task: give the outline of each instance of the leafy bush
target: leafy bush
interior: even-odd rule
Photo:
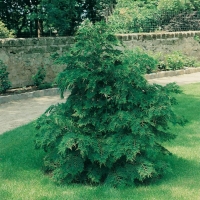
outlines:
[[[46,83],[43,83],[37,87],[39,88],[37,89],[41,90],[51,88],[53,87],[53,84],[51,83],[44,82]]]
[[[182,69],[186,67],[195,67],[197,66],[197,62],[194,58],[183,55],[181,52],[176,51],[172,53],[161,57],[161,55],[154,56],[159,60],[158,65],[158,69],[163,70],[177,70]]]
[[[44,89],[52,88],[53,86],[53,84],[51,83],[44,82],[44,80],[46,76],[46,69],[43,67],[38,67],[37,69],[37,73],[33,76],[32,76],[34,83],[35,86],[37,86],[37,89],[41,90]]]
[[[150,32],[163,30],[172,31],[191,30],[198,30],[198,24],[200,20],[197,18],[198,14],[195,12],[193,12],[191,16],[191,11],[195,11],[199,11],[200,5],[199,1],[193,0],[157,0],[145,1],[139,0],[135,1],[125,0],[118,0],[114,13],[110,16],[108,21],[116,33],[144,32]]]
[[[10,38],[14,37],[13,34],[13,32],[8,30],[5,25],[1,20],[0,23],[0,38]]]
[[[117,33],[139,32],[146,32],[153,31],[155,30],[151,28],[153,27],[148,25],[150,24],[156,26],[158,23],[156,7],[156,0],[148,2],[144,1],[138,1],[122,0],[118,1],[118,2],[114,12],[109,18],[109,19],[108,23],[112,26],[113,30]]]
[[[183,10],[187,7],[185,7],[185,2],[184,2],[181,0],[159,0],[158,3],[158,7],[157,5],[158,10],[162,11],[163,12],[167,12],[171,11],[174,12],[178,12]]]
[[[115,186],[133,185],[137,181],[141,181],[150,180],[166,173],[169,168],[167,161],[168,150],[162,146],[162,142],[172,139],[176,136],[169,131],[169,123],[180,124],[184,122],[174,114],[172,107],[176,103],[176,99],[170,94],[180,92],[178,88],[175,84],[170,84],[166,86],[155,85],[150,85],[144,77],[146,70],[146,61],[143,62],[142,55],[138,60],[136,52],[120,50],[118,41],[109,29],[107,25],[102,22],[94,25],[87,21],[80,28],[75,39],[76,42],[71,49],[57,61],[66,65],[66,69],[56,78],[63,96],[64,89],[68,88],[72,92],[66,101],[67,102],[52,106],[37,120],[36,126],[37,132],[35,142],[37,148],[45,149],[46,153],[44,160],[44,166],[46,171],[50,173],[55,180],[61,183],[67,183],[76,182],[98,184],[103,183]]]
[[[174,70],[181,69],[184,67],[184,63],[183,58],[180,53],[176,52],[172,54],[171,54],[166,57],[166,64],[167,68]]]
[[[32,76],[34,83],[35,86],[40,86],[43,82],[46,76],[46,71],[44,67],[38,67],[37,69],[37,73],[33,76]]]
[[[7,71],[7,66],[3,63],[4,62],[0,60],[0,93],[5,93],[7,89],[8,90],[11,86],[11,83],[8,78],[8,74],[9,74]]]

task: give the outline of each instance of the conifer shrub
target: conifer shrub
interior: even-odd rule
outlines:
[[[180,93],[179,87],[174,84],[170,84],[166,86],[155,85],[150,85],[144,77],[146,70],[146,60],[135,58],[136,54],[131,51],[123,51],[118,41],[109,29],[107,25],[102,22],[93,25],[87,20],[79,29],[75,38],[76,43],[72,46],[71,50],[56,61],[62,64],[66,64],[66,69],[60,73],[57,79],[62,95],[65,89],[69,89],[71,93],[65,103],[51,106],[37,121],[36,126],[37,132],[35,140],[36,147],[44,150],[46,153],[44,160],[44,168],[46,172],[50,173],[54,180],[60,183],[81,183],[98,184],[102,183],[118,187],[119,186],[133,185],[137,182],[147,181],[161,176],[171,168],[166,160],[170,152],[161,144],[168,140],[174,139],[175,135],[169,131],[169,124],[182,124],[183,120],[174,114],[172,106],[177,103],[173,93]],[[150,63],[154,63],[153,58],[148,57]]]
[[[2,60],[0,60],[0,93],[5,93],[11,86],[11,82],[9,80],[8,76],[9,74],[7,70],[7,66],[4,64]]]

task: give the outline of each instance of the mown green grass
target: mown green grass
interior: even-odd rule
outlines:
[[[174,172],[169,173],[152,185],[126,188],[121,189],[109,188],[102,186],[67,185],[63,186],[56,185],[50,178],[42,173],[42,159],[45,154],[41,151],[34,149],[34,136],[35,132],[33,122],[27,125],[6,133],[0,136],[0,200],[80,200],[133,200],[171,200],[175,199],[196,200],[200,199],[200,110],[200,84],[191,84],[183,87],[184,94],[178,95],[179,104],[176,108],[176,111],[180,114],[184,115],[189,121],[185,127],[176,127],[172,129],[178,135],[176,139],[165,144],[165,145],[174,155],[170,157],[170,161],[173,171]]]

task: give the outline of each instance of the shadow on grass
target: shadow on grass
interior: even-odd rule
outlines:
[[[14,181],[23,182],[26,186],[26,181],[30,179],[35,180],[36,178],[41,185],[42,189],[49,199],[71,199],[69,200],[78,199],[97,199],[99,200],[104,199],[108,200],[137,199],[180,199],[187,198],[187,192],[193,191],[193,193],[198,193],[200,186],[199,182],[200,178],[200,161],[196,159],[190,159],[190,155],[194,150],[194,153],[198,151],[200,144],[200,114],[199,110],[200,102],[200,94],[194,93],[196,95],[188,94],[184,94],[178,95],[179,105],[174,109],[180,114],[185,116],[189,123],[184,127],[176,127],[172,128],[173,132],[177,133],[177,138],[174,140],[167,143],[167,147],[176,148],[178,152],[189,149],[189,154],[185,158],[176,156],[179,154],[174,153],[169,159],[173,173],[166,174],[163,178],[158,180],[150,185],[146,186],[131,187],[123,189],[108,188],[104,186],[92,187],[93,186],[74,185],[57,187],[53,184],[48,184],[52,181],[48,177],[42,176],[41,170],[43,163],[43,159],[44,153],[39,150],[35,150],[34,145],[35,130],[33,123],[18,128],[12,131],[6,133],[0,136],[0,181]],[[0,198],[8,197],[11,195],[8,190],[3,190],[2,188]],[[58,192],[50,197],[48,195],[49,190],[54,190],[58,190]],[[27,188],[34,187],[31,183]],[[43,199],[42,194],[40,198],[34,198],[37,199]],[[181,152],[182,156],[185,152]],[[176,194],[178,190],[180,194]]]
[[[26,125],[5,133],[2,135],[0,135],[0,165],[4,166],[3,170],[2,168],[3,173],[6,173],[6,177],[10,177],[15,176],[16,173],[21,170],[31,170],[40,169],[42,165],[44,153],[42,151],[38,150],[36,151],[34,147],[34,140],[35,134],[34,123],[29,123],[31,124]]]
[[[43,162],[42,161],[44,154],[41,150],[35,150],[33,141],[35,132],[33,123],[27,125],[6,133],[0,136],[0,146],[4,148],[0,148],[0,164],[3,168],[1,173],[1,177],[7,179],[11,179],[20,178],[20,171],[28,171],[31,173],[32,170],[40,171],[42,167]],[[152,186],[158,186],[164,184],[165,182],[170,183],[174,185],[178,184],[190,186],[192,183],[192,187],[198,187],[197,181],[196,177],[200,177],[199,162],[194,161],[176,157],[177,156],[173,155],[169,157],[169,159],[173,172],[167,174],[161,179],[152,184]],[[94,187],[93,189],[99,191],[98,187]]]

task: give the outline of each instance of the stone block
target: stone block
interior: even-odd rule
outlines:
[[[185,71],[185,74],[190,74],[195,72],[195,69],[191,68],[187,68]]]
[[[57,45],[51,45],[46,47],[46,51],[47,53],[52,52],[56,52],[62,49]]]
[[[151,79],[149,77],[151,76],[149,74],[145,74],[144,77],[144,78],[148,80],[149,79]]]
[[[39,44],[39,39],[37,38],[33,38],[29,39],[29,45],[34,46],[35,46]]]
[[[157,78],[161,78],[165,77],[165,71],[161,72],[158,72],[157,74]]]
[[[200,72],[200,67],[197,67],[196,70],[196,72]]]
[[[130,33],[128,36],[128,40],[130,41],[134,38],[133,37]]]
[[[42,54],[46,52],[46,51],[45,47],[35,47],[31,48],[28,48],[30,49],[26,52],[29,54],[39,53]]]
[[[60,37],[55,37],[53,41],[53,45],[62,45],[62,41]]]
[[[54,40],[55,39],[51,37],[47,37],[49,38],[46,38],[46,46],[49,46],[53,44]]]
[[[70,48],[70,46],[68,45],[64,45],[66,46],[61,46],[61,51],[64,52],[68,51]]]
[[[165,74],[166,77],[171,76],[175,76],[176,75],[175,71],[166,71]]]
[[[164,33],[162,33],[161,36],[162,39],[166,39],[166,34]]]
[[[45,46],[46,44],[46,38],[39,38],[38,41],[38,45],[41,46]]]
[[[9,47],[10,46],[10,42],[9,39],[3,39],[2,42],[2,47]]]
[[[122,40],[124,41],[128,41],[128,35],[124,35],[126,34],[122,35]]]
[[[175,71],[176,75],[183,75],[184,74],[184,70],[177,70]]]
[[[162,38],[162,34],[160,33],[159,32],[156,36],[156,39],[161,39]]]
[[[152,73],[150,74],[149,75],[149,79],[152,79],[157,78],[157,74],[156,73]]]
[[[74,44],[75,42],[75,41],[74,37],[72,37],[68,36],[67,39],[68,44]]]

